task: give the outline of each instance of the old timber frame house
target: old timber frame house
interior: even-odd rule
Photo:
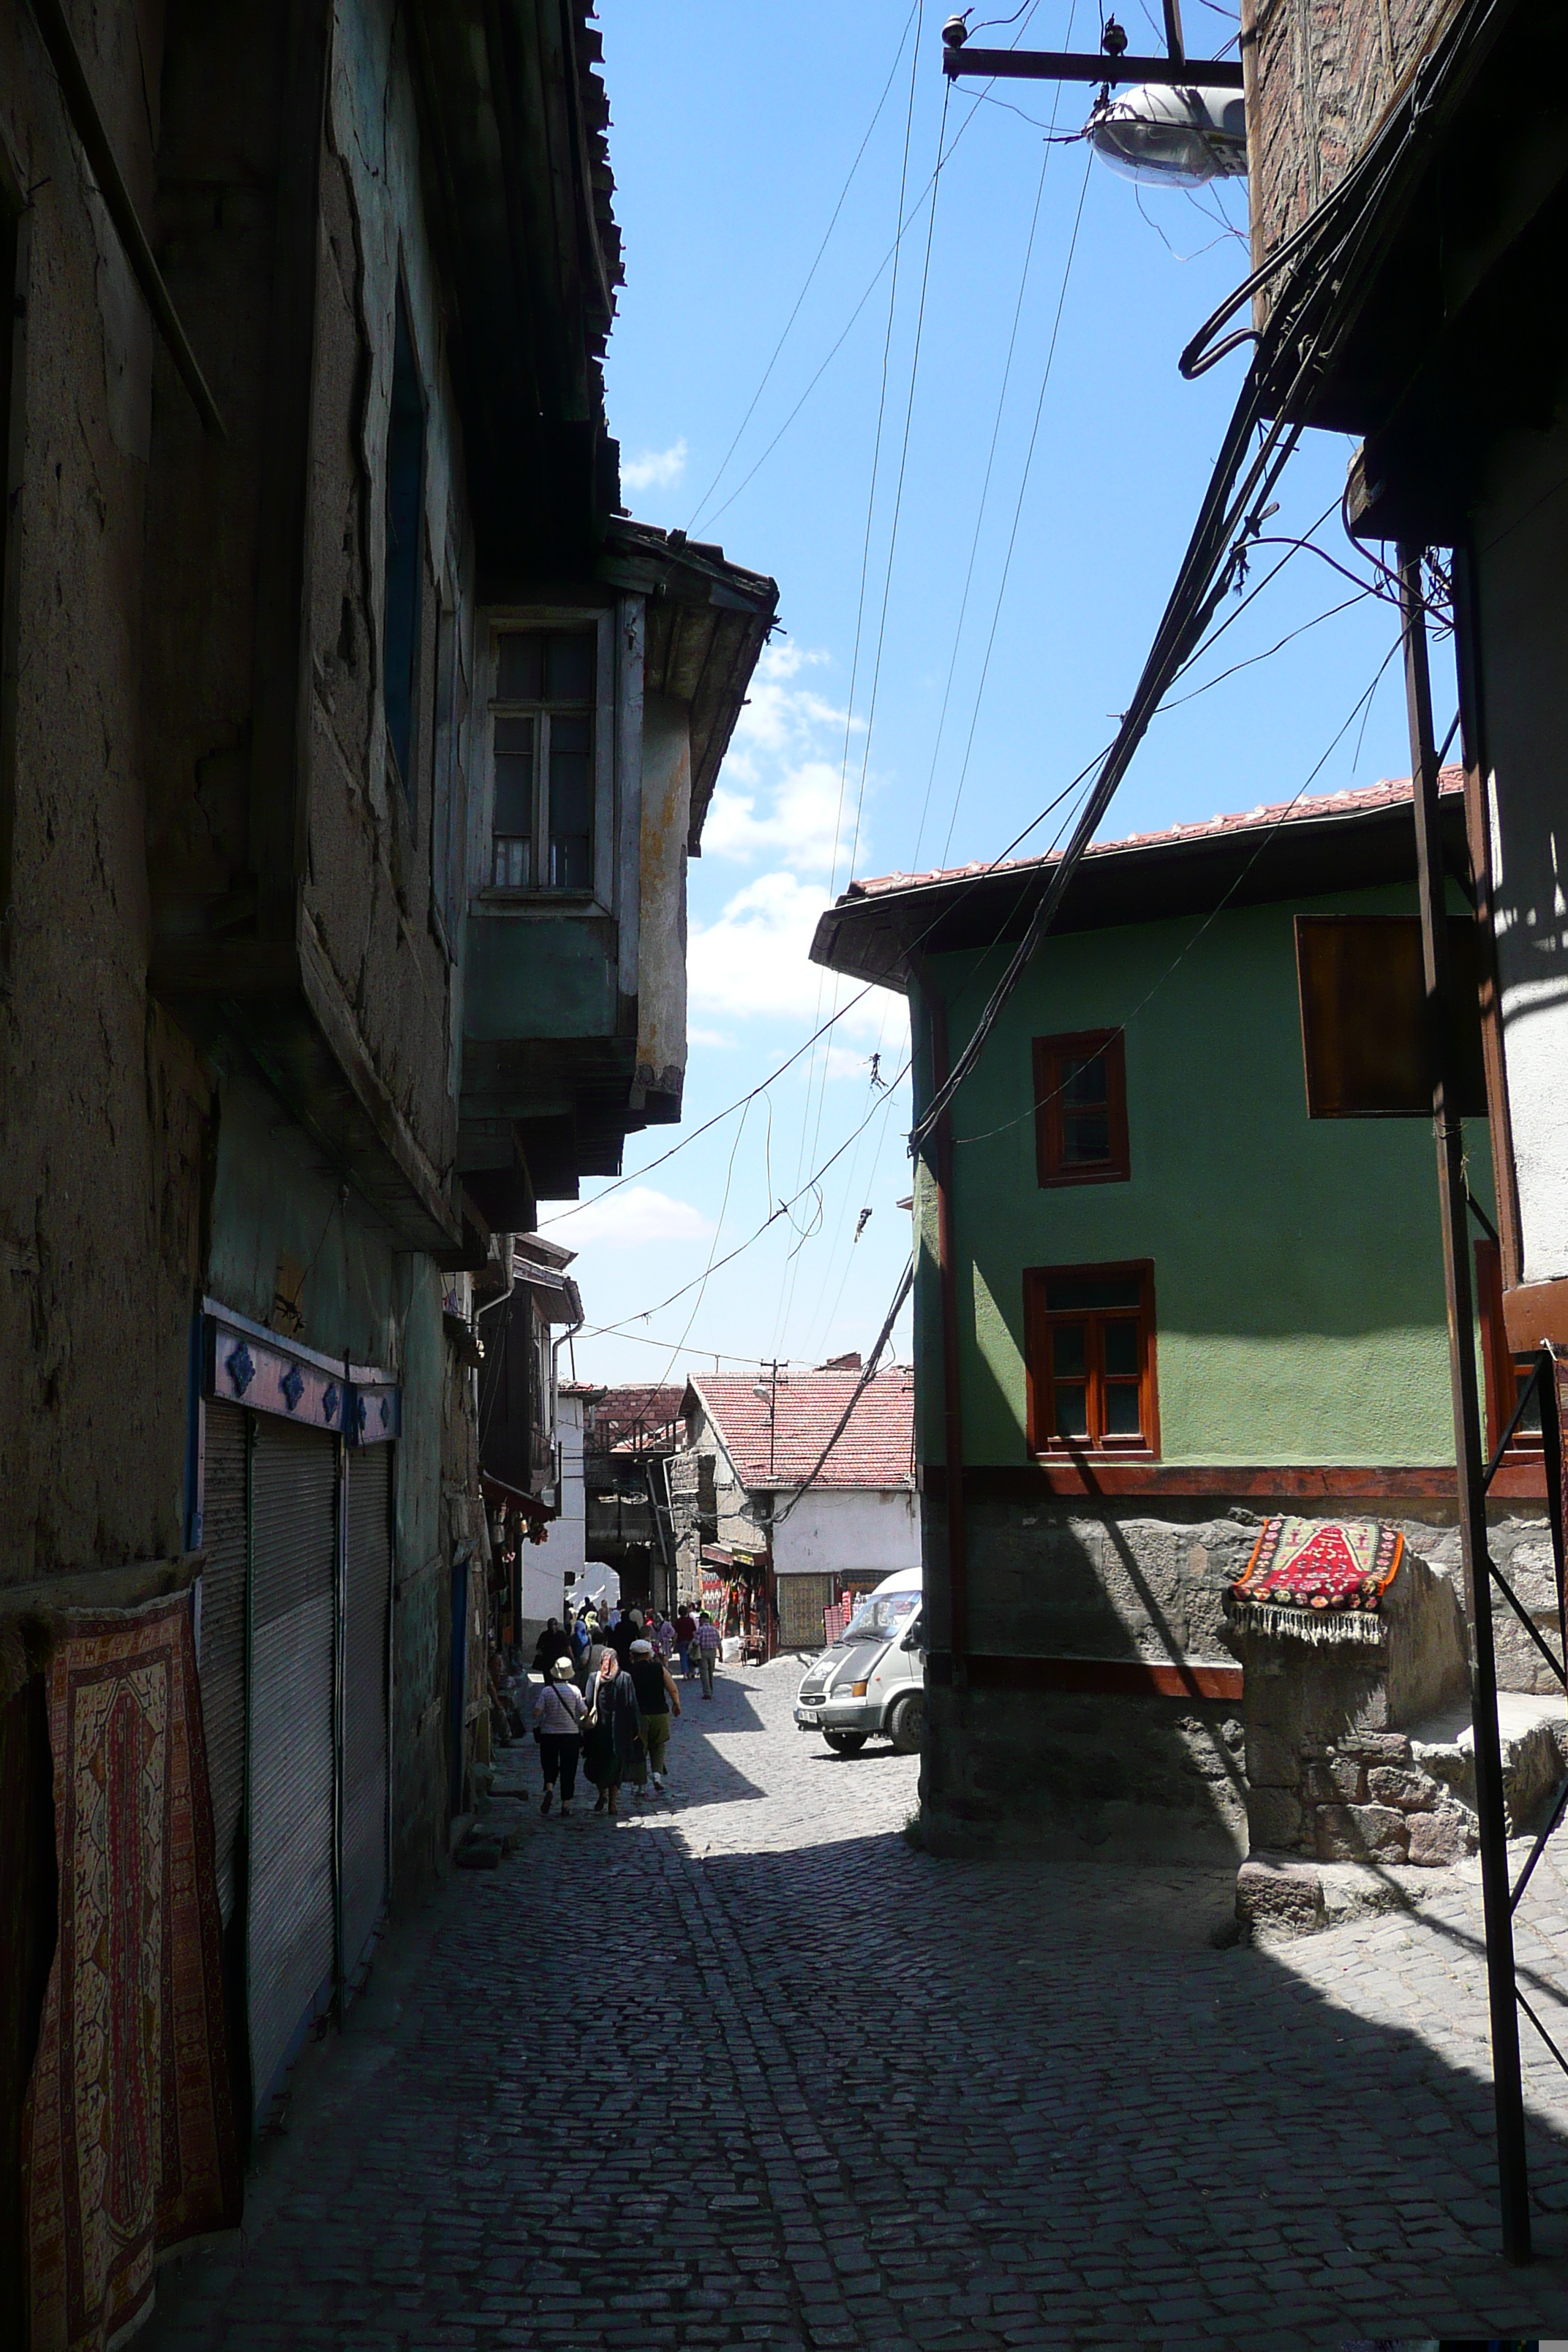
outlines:
[[[11,289],[0,374],[0,2335],[6,2343],[117,2340],[145,2315],[169,2245],[238,2221],[243,2160],[307,2034],[353,2001],[385,1912],[434,1877],[476,1783],[492,1536],[480,1492],[474,1313],[510,1279],[511,1237],[587,1174],[615,1172],[628,1131],[680,1115],[685,1045],[684,873],[777,598],[772,581],[625,515],[601,371],[621,268],[590,0],[326,0],[145,12],[122,0],[0,0],[0,267]],[[117,2187],[74,2169],[92,2116]]]

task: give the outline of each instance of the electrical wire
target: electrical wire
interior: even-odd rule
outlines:
[[[1022,512],[1049,382],[1088,192],[1093,151],[1089,151],[1079,197],[1035,416],[1026,452],[1012,524],[970,723],[970,728],[942,851],[943,860],[948,856],[966,779],[1020,523]]]
[[[692,513],[687,535],[694,533],[705,508],[718,488],[765,389],[825,255],[860,164],[891,89],[911,25],[921,11],[921,0],[912,0],[886,82],[842,186],[820,243],[763,374],[718,469]]]

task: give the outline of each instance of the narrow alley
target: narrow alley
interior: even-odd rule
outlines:
[[[493,1812],[520,1836],[497,1872],[458,1874],[384,1944],[351,2031],[313,2053],[249,2189],[243,2254],[198,2255],[163,2271],[149,2348],[510,2347],[1082,2345],[1338,2346],[1348,2337],[1568,2330],[1568,2086],[1526,2030],[1538,2263],[1519,2273],[1499,2261],[1477,1883],[1452,1873],[1420,1916],[1373,1918],[1281,1947],[1225,1948],[1235,1876],[1041,1867],[1029,1875],[931,1860],[905,1839],[920,1764],[877,1745],[842,1760],[792,1726],[796,1663],[721,1675],[711,1707],[690,1696],[675,1735],[671,1796],[613,1827],[588,1810],[541,1819],[533,1743],[506,1752]],[[1520,1959],[1525,1987],[1568,1988],[1568,1906],[1544,1866],[1533,1888]]]

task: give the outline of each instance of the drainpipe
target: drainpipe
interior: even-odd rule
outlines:
[[[951,1109],[944,1110],[932,1131],[931,1162],[936,1187],[939,1285],[941,1315],[951,1647],[953,1688],[963,1690],[967,1685],[967,1558],[964,1506],[962,1374],[953,1222],[953,1175]],[[919,978],[930,1024],[932,1087],[938,1092],[946,1083],[950,1068],[946,1005],[927,973]]]

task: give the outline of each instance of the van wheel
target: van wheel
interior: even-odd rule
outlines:
[[[847,1756],[857,1754],[864,1748],[868,1734],[827,1731],[823,1734],[826,1745],[836,1753]]]
[[[889,1727],[889,1734],[895,1751],[903,1755],[920,1752],[923,1740],[925,1705],[923,1695],[917,1694],[902,1700],[894,1711]]]

